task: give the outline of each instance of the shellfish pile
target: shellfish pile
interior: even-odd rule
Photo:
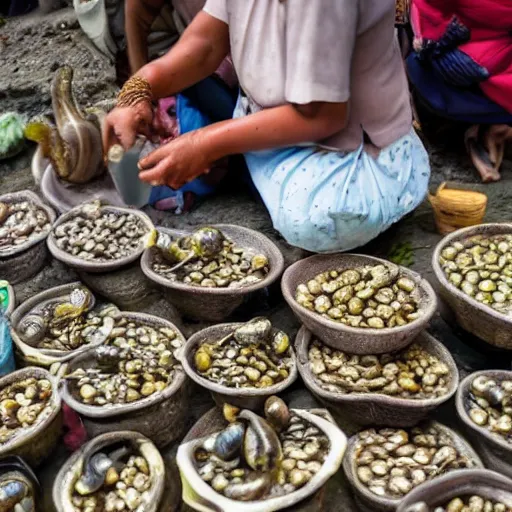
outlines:
[[[433,426],[419,426],[408,430],[392,429],[388,428],[379,430],[372,429],[361,432],[357,435],[357,441],[354,455],[357,478],[372,494],[398,499],[408,494],[411,490],[424,482],[451,470],[475,467],[475,462],[460,453],[450,435]]]
[[[503,439],[512,444],[512,380],[504,380],[500,382],[481,374],[472,381],[470,390],[469,399],[467,403],[469,416],[474,423],[479,426],[487,429],[491,432],[502,437]]]
[[[486,499],[477,495],[471,495],[473,496],[460,498],[460,497],[453,498],[450,502],[443,506],[434,508],[434,512],[510,512],[511,509],[504,504],[493,500]]]
[[[126,455],[126,449],[120,448],[117,453],[107,454],[100,452],[93,455],[85,465],[85,470],[76,483],[72,499],[72,503],[75,512],[125,512],[137,510],[144,510],[144,505],[148,504],[149,494],[152,484],[149,464],[145,458],[137,454]]]
[[[48,410],[50,399],[52,395],[52,386],[49,380],[30,377],[26,379],[13,383],[0,390],[0,418],[1,422],[0,431],[0,443],[6,443],[19,434],[22,429],[30,427],[37,423],[45,410]]]
[[[101,262],[119,259],[130,256],[144,245],[144,239],[150,231],[139,216],[131,213],[118,213],[103,210],[99,201],[82,206],[72,218],[56,226],[52,232],[57,247],[71,255],[84,260]]]
[[[153,271],[171,281],[176,281],[191,285],[212,288],[239,288],[257,283],[264,279],[270,270],[268,258],[252,249],[238,246],[218,230],[214,228],[202,228],[197,230],[189,236],[184,236],[173,243],[169,236],[162,233],[158,233],[158,239],[154,244],[159,250],[156,254],[152,266]]]
[[[16,332],[22,341],[30,345],[43,349],[63,351],[70,351],[90,343],[100,343],[107,339],[114,325],[113,315],[119,312],[115,306],[107,305],[93,309],[95,301],[91,292],[86,287],[77,287],[70,292],[68,300],[62,299],[46,302],[40,307],[35,308],[21,320],[16,328]]]
[[[30,201],[20,201],[18,202],[0,202],[0,256],[4,252],[23,245],[39,235],[49,233],[51,228],[51,223],[45,210]]]
[[[292,354],[288,335],[281,331],[273,332],[272,325],[268,319],[262,318],[257,318],[235,329],[222,339],[208,341],[200,345],[194,355],[194,365],[200,376],[211,381],[224,386],[238,388],[248,388],[252,387],[261,388],[272,386],[288,378],[293,364]]]
[[[155,393],[162,391],[171,384],[177,372],[182,370],[173,352],[183,344],[175,331],[169,328],[149,325],[141,321],[136,321],[123,317],[117,320],[107,343],[96,348],[95,353],[97,367],[78,368],[66,377],[72,383],[71,387],[74,396],[83,403],[90,405],[103,406],[111,404],[120,404],[133,402],[150,396]]]
[[[394,353],[379,355],[352,355],[331,348],[314,339],[309,348],[309,358],[311,370],[318,384],[324,389],[331,392],[344,394],[357,393],[376,393],[409,399],[421,399],[444,396],[447,392],[450,380],[449,369],[447,365],[418,345],[413,344],[404,350]]]
[[[250,411],[245,410],[236,413],[232,423],[221,432],[208,438],[195,453],[195,461],[201,478],[216,491],[231,499],[242,501],[262,500],[288,494],[306,485],[321,468],[330,448],[329,440],[319,429],[289,411],[285,403],[277,397],[273,396],[268,399],[265,405],[265,420]]]
[[[471,237],[461,242],[457,241],[443,249],[439,262],[450,283],[458,288],[465,294],[503,314],[512,315],[512,234],[487,237],[480,235]]]
[[[418,309],[419,297],[419,291],[414,281],[406,277],[401,277],[399,267],[390,267],[383,265],[373,265],[344,270],[331,270],[319,274],[305,284],[301,284],[297,286],[295,298],[300,305],[325,317],[352,327],[382,329],[403,326],[419,318],[421,313]]]

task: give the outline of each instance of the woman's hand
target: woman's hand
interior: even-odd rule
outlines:
[[[154,186],[159,185],[167,185],[176,190],[201,175],[209,172],[214,159],[209,157],[204,141],[202,130],[196,130],[180,136],[168,143],[155,150],[145,158],[139,161],[140,179],[150,183]]]
[[[111,146],[115,144],[120,144],[126,150],[132,147],[136,140],[137,135],[142,134],[151,139],[151,132],[150,130],[153,119],[152,105],[147,102],[142,102],[130,107],[116,108],[109,113],[106,118],[103,127],[103,143],[104,153],[107,154]]]

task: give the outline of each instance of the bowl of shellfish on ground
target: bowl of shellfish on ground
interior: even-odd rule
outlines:
[[[41,494],[41,489],[37,478],[30,466],[21,458],[16,456],[9,456],[0,459],[0,510],[8,512],[36,512],[36,510],[41,510],[37,507]]]
[[[0,196],[0,274],[2,278],[13,284],[26,280],[38,272],[43,266],[48,255],[48,249],[44,242],[47,237],[56,218],[55,212],[41,201],[36,194],[30,191],[21,191]]]
[[[288,409],[284,401],[274,395],[265,401],[264,418],[245,408],[226,416],[222,426],[202,437],[184,443],[178,448],[177,461],[182,479],[183,500],[194,509],[205,512],[269,512],[295,506],[315,493],[339,470],[346,447],[346,437],[325,410]]]
[[[199,228],[190,233],[160,227],[155,231],[149,248],[144,252],[141,262],[142,270],[149,279],[163,287],[170,301],[184,314],[192,318],[217,322],[225,319],[252,293],[265,288],[273,283],[280,277],[284,267],[284,258],[275,244],[259,232],[243,227],[226,224],[221,224],[208,227]]]
[[[375,257],[352,254],[314,255],[295,263],[285,271],[281,284],[284,297],[300,321],[324,343],[334,348],[355,354],[379,354],[398,350],[408,345],[427,325],[436,310],[437,298],[430,284],[415,272]]]
[[[22,457],[30,466],[37,466],[52,452],[60,436],[62,425],[61,400],[58,392],[56,379],[47,371],[41,368],[33,367],[28,367],[8,374],[0,379],[0,457],[11,455]]]
[[[457,392],[456,399],[457,414],[468,431],[468,435],[472,440],[487,467],[506,475],[512,478],[512,371],[494,370],[487,370],[471,374],[462,381]]]
[[[61,381],[60,389],[63,400],[74,410],[80,414],[90,438],[117,429],[137,431],[149,438],[160,448],[179,438],[186,424],[188,392],[189,388],[185,373],[175,353],[185,344],[185,338],[173,324],[160,318],[145,314],[122,312],[114,317],[115,325],[107,342],[76,357],[69,363],[65,377]]]
[[[436,339],[425,331],[418,335],[411,345],[397,352],[373,355],[355,355],[336,350],[324,344],[303,326],[298,332],[295,345],[299,373],[309,390],[323,402],[339,414],[360,425],[380,425],[406,427],[413,426],[454,395],[457,389],[459,378],[458,369],[449,351]]]
[[[432,263],[440,288],[440,294],[453,311],[460,326],[467,331],[488,343],[499,348],[512,350],[512,224],[487,224],[461,229],[445,237],[437,246],[434,252]]]
[[[512,480],[497,473],[486,469],[472,469],[451,472],[419,487],[413,491],[403,500],[396,512],[512,512]]]
[[[56,363],[63,363],[94,346],[100,345],[108,339],[114,327],[113,316],[120,311],[111,304],[96,304],[96,300],[91,291],[80,282],[75,282],[46,290],[36,295],[21,304],[11,315],[11,334],[16,347],[16,355],[22,365],[35,365],[49,368]]]
[[[131,511],[144,512],[166,512],[161,507],[164,492],[166,469],[161,454],[151,441],[137,432],[127,431],[115,431],[94,438],[77,451],[65,462],[55,480],[53,491],[53,502],[58,512],[85,512],[108,511],[127,512]]]
[[[343,464],[344,471],[355,494],[356,500],[362,512],[380,512],[395,511],[401,500],[416,487],[452,470],[483,467],[481,460],[467,441],[454,431],[437,422],[429,421],[409,429],[385,428],[364,430],[350,438]]]
[[[133,209],[102,205],[100,201],[94,201],[76,207],[60,217],[54,225],[47,241],[49,250],[55,258],[74,268],[84,271],[95,272],[104,272],[118,269],[138,259],[144,251],[146,240],[153,227],[151,220],[143,212]]]
[[[227,323],[206,328],[193,335],[187,342],[179,356],[185,371],[189,377],[203,388],[209,390],[218,405],[222,406],[226,403],[235,406],[254,410],[261,409],[266,398],[282,392],[294,382],[298,375],[295,355],[292,348],[287,334],[273,327],[268,319],[260,317],[245,323]]]

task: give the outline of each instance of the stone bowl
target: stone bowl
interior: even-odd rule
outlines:
[[[28,279],[40,271],[44,265],[48,255],[48,250],[44,241],[48,237],[49,232],[39,234],[39,235],[16,247],[4,251],[0,251],[0,276],[11,283],[15,284]],[[28,201],[35,204],[40,208],[45,211],[51,224],[55,223],[56,215],[54,210],[42,202],[37,195],[30,191],[26,190],[24,191],[10,193],[0,196],[0,202],[11,203],[23,201]]]
[[[271,512],[284,509],[295,510],[299,508],[298,504],[307,499],[321,489],[324,485],[339,469],[347,446],[346,436],[335,424],[319,414],[322,410],[291,409],[290,411],[311,423],[320,430],[329,438],[331,449],[320,471],[303,487],[287,495],[264,500],[243,502],[229,499],[217,492],[201,479],[195,467],[193,460],[195,451],[209,436],[198,438],[180,445],[177,455],[177,463],[180,470],[183,492],[182,498],[185,503],[194,509],[203,512]]]
[[[501,381],[505,379],[512,380],[512,371],[498,370],[486,370],[477,372],[471,374],[461,381],[456,396],[456,408],[458,417],[463,424],[471,440],[488,468],[512,478],[512,443],[508,443],[505,439],[497,435],[494,435],[485,428],[477,425],[470,419],[466,409],[465,404],[469,396],[471,384],[473,379],[481,375],[485,375],[490,377],[497,381]]]
[[[224,320],[238,307],[239,307],[247,296],[254,292],[265,288],[272,284],[280,277],[284,267],[284,259],[282,254],[275,244],[265,236],[258,232],[248,228],[227,224],[212,225],[219,229],[229,238],[241,246],[251,248],[266,255],[269,261],[270,270],[268,275],[258,283],[239,288],[205,288],[171,281],[153,271],[152,267],[156,249],[154,248],[146,249],[141,260],[142,271],[152,281],[163,287],[170,301],[186,316],[202,320],[217,322]],[[182,231],[159,227],[158,230],[175,238],[184,235]]]
[[[84,286],[79,282],[72,283],[52,288],[35,295],[21,304],[11,315],[11,335],[16,348],[16,355],[21,364],[25,366],[29,365],[40,366],[44,368],[49,368],[56,363],[61,364],[71,360],[78,355],[101,343],[91,344],[84,345],[74,350],[65,351],[48,349],[41,349],[30,345],[22,341],[16,330],[21,320],[35,308],[49,302],[53,302],[56,298],[63,298],[69,295],[70,292],[78,286]]]
[[[74,512],[75,508],[72,503],[71,499],[74,487],[82,471],[86,458],[111,445],[123,442],[129,443],[136,451],[147,459],[151,477],[153,481],[148,498],[143,507],[144,512],[166,512],[161,506],[164,494],[166,471],[165,465],[161,455],[158,450],[151,441],[139,433],[131,431],[114,431],[96,437],[83,446],[66,461],[60,470],[55,480],[52,493],[53,503],[58,512]]]
[[[394,512],[401,502],[401,500],[388,497],[383,497],[372,493],[364,485],[360,483],[356,473],[355,454],[357,446],[357,434],[349,439],[346,453],[343,462],[343,468],[346,476],[354,492],[356,501],[361,512]],[[461,436],[453,430],[435,421],[431,421],[428,426],[434,426],[446,434],[451,436],[454,441],[454,445],[459,452],[475,462],[478,468],[484,468],[482,462],[470,444]]]
[[[257,411],[262,409],[265,401],[269,397],[281,393],[295,381],[298,375],[295,355],[292,348],[291,355],[294,363],[287,379],[272,386],[263,388],[232,388],[218,384],[200,376],[195,369],[193,360],[196,348],[202,343],[213,339],[218,341],[244,323],[226,323],[206,328],[194,334],[187,342],[183,348],[179,353],[179,357],[185,371],[189,378],[205,389],[210,391],[215,402],[220,408],[225,403],[238,407]],[[273,329],[274,333],[278,329]]]
[[[131,403],[100,406],[84,404],[75,397],[66,379],[61,379],[60,386],[60,392],[63,400],[67,405],[81,416],[88,435],[92,437],[116,430],[133,430],[147,437],[160,448],[166,446],[180,437],[186,425],[189,391],[189,387],[185,372],[177,369],[175,377],[170,385],[162,391],[158,391],[149,396]],[[163,319],[150,315],[139,313],[122,312],[118,315],[131,320],[142,320],[151,326],[171,328],[176,331],[178,339],[185,343],[185,338],[173,324]],[[94,350],[92,349],[77,356],[68,365],[67,374],[79,368],[95,366]]]
[[[469,496],[477,494],[485,499],[496,500],[505,503],[512,511],[512,480],[497,473],[486,469],[466,469],[451,472],[419,486],[404,498],[396,512],[418,512],[417,506],[424,503],[432,510],[445,504],[456,497]]]
[[[336,349],[355,354],[378,354],[396,351],[403,348],[412,342],[420,332],[424,330],[437,309],[437,300],[436,295],[430,284],[417,273],[405,267],[400,267],[400,275],[414,281],[420,292],[419,310],[421,317],[406,325],[397,327],[380,329],[351,327],[322,316],[301,306],[295,299],[295,294],[297,286],[310,280],[320,273],[334,269],[344,270],[366,265],[375,265],[380,264],[396,269],[396,265],[381,259],[365,255],[336,253],[312,256],[294,263],[284,273],[281,284],[283,294],[285,299],[300,322],[326,344]]]
[[[82,271],[95,272],[104,272],[116,270],[138,259],[144,251],[144,244],[142,239],[138,249],[134,251],[129,255],[115,260],[99,261],[91,261],[82,259],[72,255],[57,246],[54,234],[55,228],[74,218],[83,205],[81,205],[63,214],[56,222],[47,240],[47,244],[50,251],[53,256],[60,261],[71,267]],[[125,208],[106,205],[101,207],[101,211],[118,215],[129,214],[137,216],[146,227],[148,235],[153,228],[152,222],[148,216],[142,212],[138,210],[130,208]]]
[[[456,365],[450,353],[441,342],[425,331],[419,334],[414,342],[442,361],[449,367],[451,376],[448,391],[443,397],[424,399],[409,399],[399,398],[377,393],[358,393],[344,394],[327,391],[320,386],[311,370],[308,355],[309,346],[313,338],[313,334],[303,326],[298,332],[295,343],[295,349],[298,362],[298,370],[306,386],[319,400],[342,416],[347,418],[359,425],[382,425],[392,427],[411,427],[418,423],[455,394],[459,380],[459,373]]]
[[[57,379],[44,369],[35,367],[28,367],[8,374],[0,379],[0,389],[17,381],[32,377],[46,379],[52,383],[52,394],[49,405],[40,415],[35,424],[5,443],[0,445],[0,458],[12,455],[22,457],[32,468],[40,465],[53,451],[60,437],[62,426],[61,399],[58,392]]]
[[[468,296],[449,282],[439,263],[439,259],[444,248],[451,243],[464,240],[472,236],[479,235],[491,236],[501,234],[512,234],[512,223],[498,223],[494,224],[486,224],[460,229],[442,239],[435,248],[432,259],[432,264],[436,278],[439,284],[439,294],[454,312],[456,319],[462,328],[493,346],[503,349],[512,350],[512,317],[504,315]]]

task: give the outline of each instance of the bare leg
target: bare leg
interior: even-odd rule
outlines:
[[[507,125],[492,125],[484,130],[480,125],[474,125],[466,131],[465,138],[466,147],[474,165],[481,177],[483,182],[490,182],[500,180],[499,169],[503,159],[505,144],[507,140],[512,140],[512,128]]]

